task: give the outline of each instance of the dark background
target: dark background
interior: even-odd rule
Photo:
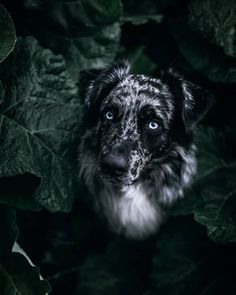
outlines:
[[[166,294],[175,295],[194,294],[199,295],[236,294],[236,198],[236,171],[235,167],[236,153],[236,10],[235,1],[219,1],[215,0],[199,1],[166,0],[154,1],[123,0],[120,12],[116,6],[119,1],[104,1],[103,5],[99,6],[101,1],[89,1],[84,13],[76,14],[77,10],[64,10],[56,0],[35,0],[15,1],[1,1],[11,14],[15,25],[17,36],[34,36],[42,47],[51,49],[54,53],[63,55],[66,61],[66,67],[81,92],[83,87],[82,78],[85,72],[102,68],[114,60],[125,56],[132,63],[134,72],[157,76],[161,70],[171,66],[179,70],[188,79],[208,89],[214,95],[214,104],[202,122],[199,139],[199,172],[191,189],[186,192],[185,200],[177,204],[170,213],[170,217],[156,236],[144,241],[129,241],[111,234],[82,199],[86,199],[88,194],[81,184],[76,184],[72,212],[66,213],[54,211],[64,211],[63,206],[58,209],[52,210],[46,206],[39,211],[32,211],[30,206],[20,206],[13,204],[17,212],[17,222],[20,232],[18,241],[35,264],[39,266],[43,277],[48,280],[52,288],[51,294],[114,294],[141,295]],[[10,180],[21,194],[31,198],[40,182],[32,174]],[[89,39],[96,40],[96,33],[115,23],[120,29],[120,34],[107,39],[105,35],[96,43],[90,43]],[[67,39],[81,38],[79,44],[80,56],[86,52],[86,62],[75,57],[68,50]],[[9,191],[8,179],[1,179],[2,187],[1,193],[5,193],[4,186]],[[21,294],[42,294],[39,290]],[[105,50],[95,51],[102,45]],[[79,137],[73,141],[76,147]],[[71,1],[60,1],[66,5]],[[5,84],[9,82],[1,78]],[[87,21],[85,15],[90,17]]]

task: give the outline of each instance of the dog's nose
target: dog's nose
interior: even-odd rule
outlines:
[[[128,162],[126,158],[126,157],[121,154],[117,153],[112,153],[112,152],[105,155],[104,155],[100,158],[101,162],[101,167],[104,172],[109,174],[113,176],[119,176],[126,172],[128,169]]]

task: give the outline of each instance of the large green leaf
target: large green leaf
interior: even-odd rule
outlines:
[[[8,256],[2,265],[0,263],[0,291],[2,295],[44,295],[51,290],[50,286],[45,280],[41,280],[39,276],[40,274],[38,268],[30,265],[26,258],[22,255],[18,253],[12,253],[12,255]]]
[[[157,4],[156,2],[151,0],[141,1],[137,0],[133,1],[134,0],[130,0],[128,1],[123,1],[123,9],[124,11],[121,20],[122,23],[130,22],[134,25],[141,25],[146,23],[149,21],[156,21],[154,22],[159,23],[163,20],[163,16],[158,13]]]
[[[148,22],[149,21],[156,21],[154,22],[159,23],[163,20],[163,16],[162,15],[142,14],[138,15],[126,15],[121,18],[121,22],[123,23],[130,22],[134,25],[142,25]]]
[[[120,278],[117,277],[109,271],[109,268],[107,264],[106,257],[92,255],[94,256],[89,257],[81,267],[79,273],[79,279],[80,283],[77,290],[77,294],[100,295],[107,295],[112,294],[116,295],[120,294],[119,289]]]
[[[214,43],[219,46],[223,47],[224,53],[230,56],[236,57],[236,29],[235,31],[236,23],[236,2],[233,0],[222,1],[220,0],[208,0],[204,1],[194,0],[189,1],[189,22],[192,28],[208,39],[210,42]]]
[[[236,263],[235,249],[218,247],[211,242],[207,237],[204,227],[200,226],[189,217],[182,218],[178,217],[170,220],[166,226],[164,226],[157,240],[155,255],[153,261],[153,268],[151,277],[154,286],[153,291],[149,294],[182,295],[186,295],[190,294],[197,295],[219,295],[223,294],[232,295],[236,293],[235,280],[235,261]]]
[[[108,295],[112,294],[116,295],[123,294],[145,294],[144,292],[147,286],[147,278],[150,265],[150,252],[152,253],[153,246],[151,241],[134,241],[126,240],[118,237],[111,240],[106,249],[106,251],[97,255],[90,255],[79,268],[78,283],[79,281],[77,294],[85,294],[92,295],[101,294]]]
[[[0,204],[2,204],[28,210],[40,210],[41,206],[38,204],[33,196],[33,194],[39,184],[40,184],[41,178],[29,173],[25,173],[9,177],[0,177]]]
[[[0,103],[1,105],[4,94],[4,91],[3,86],[1,80],[0,82]]]
[[[83,36],[87,33],[93,32],[103,26],[108,25],[118,20],[120,16],[121,12],[121,2],[117,0],[93,0],[81,1],[77,0],[73,1],[62,0],[62,1],[49,0],[45,1],[39,0],[23,0],[23,6],[33,13],[36,11],[45,13],[44,18],[46,23],[49,24],[57,30],[61,35],[68,36],[74,36],[72,37]],[[33,18],[29,21],[33,22]]]
[[[190,28],[185,20],[178,20],[170,19],[169,22],[170,28],[177,42],[177,45],[182,55],[187,63],[192,69],[201,73],[201,75],[207,78],[211,81],[216,82],[231,83],[235,83],[236,79],[236,60],[227,56],[220,50],[215,46],[211,44],[201,36],[192,30]]]
[[[0,258],[1,262],[4,257],[12,252],[12,248],[14,243],[18,236],[19,232],[18,233],[18,228],[16,224],[16,215],[14,210],[9,208],[10,207],[0,205],[0,234],[1,238],[0,249]],[[4,242],[1,241],[5,240],[4,241]]]
[[[0,4],[0,62],[4,60],[10,53],[14,48],[16,40],[16,35],[14,25],[10,15],[9,14],[5,8],[5,7]]]
[[[221,243],[232,242],[236,242],[236,220],[235,216],[236,204],[236,200],[235,196],[236,192],[236,162],[231,163],[230,151],[224,143],[223,135],[209,128],[205,128],[199,138],[199,146],[200,150],[199,155],[199,171],[194,183],[186,193],[184,199],[178,202],[174,208],[172,213],[176,215],[182,215],[193,214],[195,220],[201,224],[206,226],[209,237],[213,240]]]
[[[6,206],[0,206],[0,235],[1,239],[0,248],[0,295],[9,295],[13,294],[22,295],[28,294],[31,295],[44,295],[50,291],[50,287],[48,283],[40,277],[39,269],[36,267],[30,264],[28,260],[21,254],[12,252],[13,245],[18,237],[18,228],[16,224],[16,218],[15,211]]]
[[[178,204],[178,208],[175,214],[180,215],[186,215],[192,213],[194,214],[194,219],[201,224],[206,226],[209,237],[213,240],[220,243],[236,242],[236,219],[235,215],[236,205],[236,185],[235,181],[236,177],[236,162],[233,166],[222,167],[212,171],[194,183],[191,189],[187,193],[184,200]]]
[[[52,211],[60,210],[69,211],[74,194],[73,177],[73,169],[76,164],[76,154],[79,122],[81,109],[76,85],[71,79],[65,68],[65,63],[62,56],[56,56],[49,50],[45,50],[32,38],[27,38],[19,41],[13,56],[1,71],[1,77],[6,89],[4,101],[0,107],[0,160],[0,177],[10,177],[30,173],[40,178],[40,183],[35,192],[34,196],[26,195],[33,198],[40,204]],[[24,204],[17,204],[20,196],[16,195],[14,206],[24,207]],[[30,183],[30,187],[35,186]]]
[[[121,5],[120,0],[96,0],[82,1],[78,0],[72,1],[37,1],[23,1],[25,7],[27,12],[26,25],[28,31],[38,39],[43,46],[53,49],[54,52],[63,54],[66,60],[68,66],[75,79],[78,79],[79,70],[91,68],[102,68],[113,60],[119,45],[120,31],[120,27],[118,21],[121,14]]]

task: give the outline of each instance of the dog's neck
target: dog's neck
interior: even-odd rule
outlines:
[[[100,211],[101,209],[105,217],[109,220],[113,230],[115,229],[117,233],[122,233],[127,236],[132,237],[132,235],[137,238],[138,237],[143,238],[146,234],[150,235],[150,234],[155,232],[158,225],[163,215],[159,207],[154,200],[154,198],[150,198],[144,188],[142,184],[134,184],[134,185],[118,187],[108,183],[104,187],[100,192],[100,202],[102,202],[102,208],[96,208]]]

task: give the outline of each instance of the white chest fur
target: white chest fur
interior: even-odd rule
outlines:
[[[149,235],[153,233],[157,230],[162,219],[162,215],[161,210],[156,203],[151,201],[149,197],[146,195],[142,185],[134,185],[128,186],[122,188],[119,194],[111,189],[111,188],[102,192],[101,198],[103,198],[103,209],[106,216],[110,222],[112,229],[117,232],[122,233],[129,237],[142,238]]]

